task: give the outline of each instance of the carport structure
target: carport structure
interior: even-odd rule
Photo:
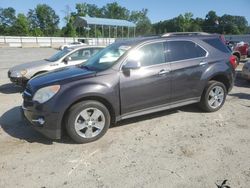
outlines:
[[[130,38],[130,28],[132,28],[134,37],[135,37],[136,29],[136,25],[133,23],[126,20],[115,19],[101,18],[91,17],[88,16],[84,17],[77,17],[74,23],[74,26],[77,27],[81,27],[87,30],[88,32],[88,37],[89,35],[89,31],[91,26],[94,26],[95,39],[97,34],[96,32],[97,30],[98,29],[96,28],[101,26],[102,33],[102,37],[105,37],[104,34],[105,27],[108,28],[108,37],[111,38],[111,28],[113,28],[115,29],[114,36],[115,34],[114,38],[117,38],[118,27],[120,27],[122,31],[122,38],[124,37],[123,34],[124,28],[127,28],[128,32],[126,37]]]

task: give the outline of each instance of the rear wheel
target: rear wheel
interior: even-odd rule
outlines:
[[[218,110],[222,107],[224,103],[226,98],[227,92],[225,85],[223,83],[216,81],[209,81],[209,82],[203,93],[199,106],[205,111],[208,112],[214,112]]]
[[[78,103],[70,108],[67,118],[66,125],[66,129],[68,134],[72,139],[78,143],[86,143],[94,141],[100,138],[105,134],[108,129],[110,125],[110,114],[108,110],[102,103],[95,101],[84,101],[79,103]]]

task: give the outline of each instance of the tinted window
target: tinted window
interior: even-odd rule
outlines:
[[[217,38],[213,38],[209,39],[204,39],[203,41],[207,43],[217,49],[221,51],[221,52],[230,53],[229,49],[227,48],[225,44],[223,44],[221,40]]]
[[[156,64],[160,64],[165,63],[164,47],[163,43],[152,43],[154,44],[149,44],[144,46],[137,50],[133,51],[129,54],[128,60],[132,59],[135,60],[140,61],[142,67],[143,66],[148,66]]]
[[[189,41],[169,41],[167,42],[166,43],[166,57],[168,62],[173,61],[177,61],[182,60],[195,58],[202,57],[206,56],[206,51],[203,49],[198,45],[193,42]]]

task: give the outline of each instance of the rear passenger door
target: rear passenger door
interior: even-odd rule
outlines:
[[[182,101],[184,102],[190,99],[199,97],[201,89],[201,82],[200,82],[202,74],[206,67],[207,66],[206,57],[208,55],[206,50],[196,43],[192,41],[186,40],[175,40],[171,41],[166,41],[166,60],[170,63],[171,71],[172,88],[171,89],[172,93],[171,102],[174,103]]]

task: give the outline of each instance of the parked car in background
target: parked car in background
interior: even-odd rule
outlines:
[[[241,41],[242,42],[238,41],[234,41],[230,40],[232,41],[227,41],[228,46],[232,49],[232,54],[236,56],[237,57],[237,61],[239,64],[240,60],[247,58],[247,57],[249,54],[249,44],[245,42]]]
[[[12,68],[8,71],[8,76],[12,82],[18,85],[25,86],[28,80],[40,74],[51,71],[56,69],[65,67],[73,65],[77,65],[85,62],[86,61],[93,55],[105,47],[101,46],[83,46],[81,47],[70,47],[58,52],[51,57],[47,59],[37,61],[18,65]]]
[[[72,139],[79,143],[84,143],[96,140],[103,136],[108,129],[110,125],[120,120],[190,104],[198,103],[203,110],[207,112],[214,112],[218,110],[223,106],[228,92],[232,89],[234,81],[236,64],[236,58],[231,53],[221,39],[219,35],[197,35],[193,36],[178,36],[141,38],[117,42],[112,44],[89,59],[85,65],[66,68],[64,70],[56,71],[43,75],[38,76],[28,82],[27,86],[23,94],[23,105],[22,105],[24,116],[34,128],[50,138],[57,139],[61,138],[62,131],[65,127],[67,132]]]
[[[83,43],[79,41],[78,42],[74,42],[67,44],[65,44],[59,47],[59,50],[62,50],[66,48],[74,47],[78,47],[88,45],[85,43]]]
[[[242,69],[242,77],[247,80],[250,81],[250,62],[248,61],[247,63],[246,61]]]

